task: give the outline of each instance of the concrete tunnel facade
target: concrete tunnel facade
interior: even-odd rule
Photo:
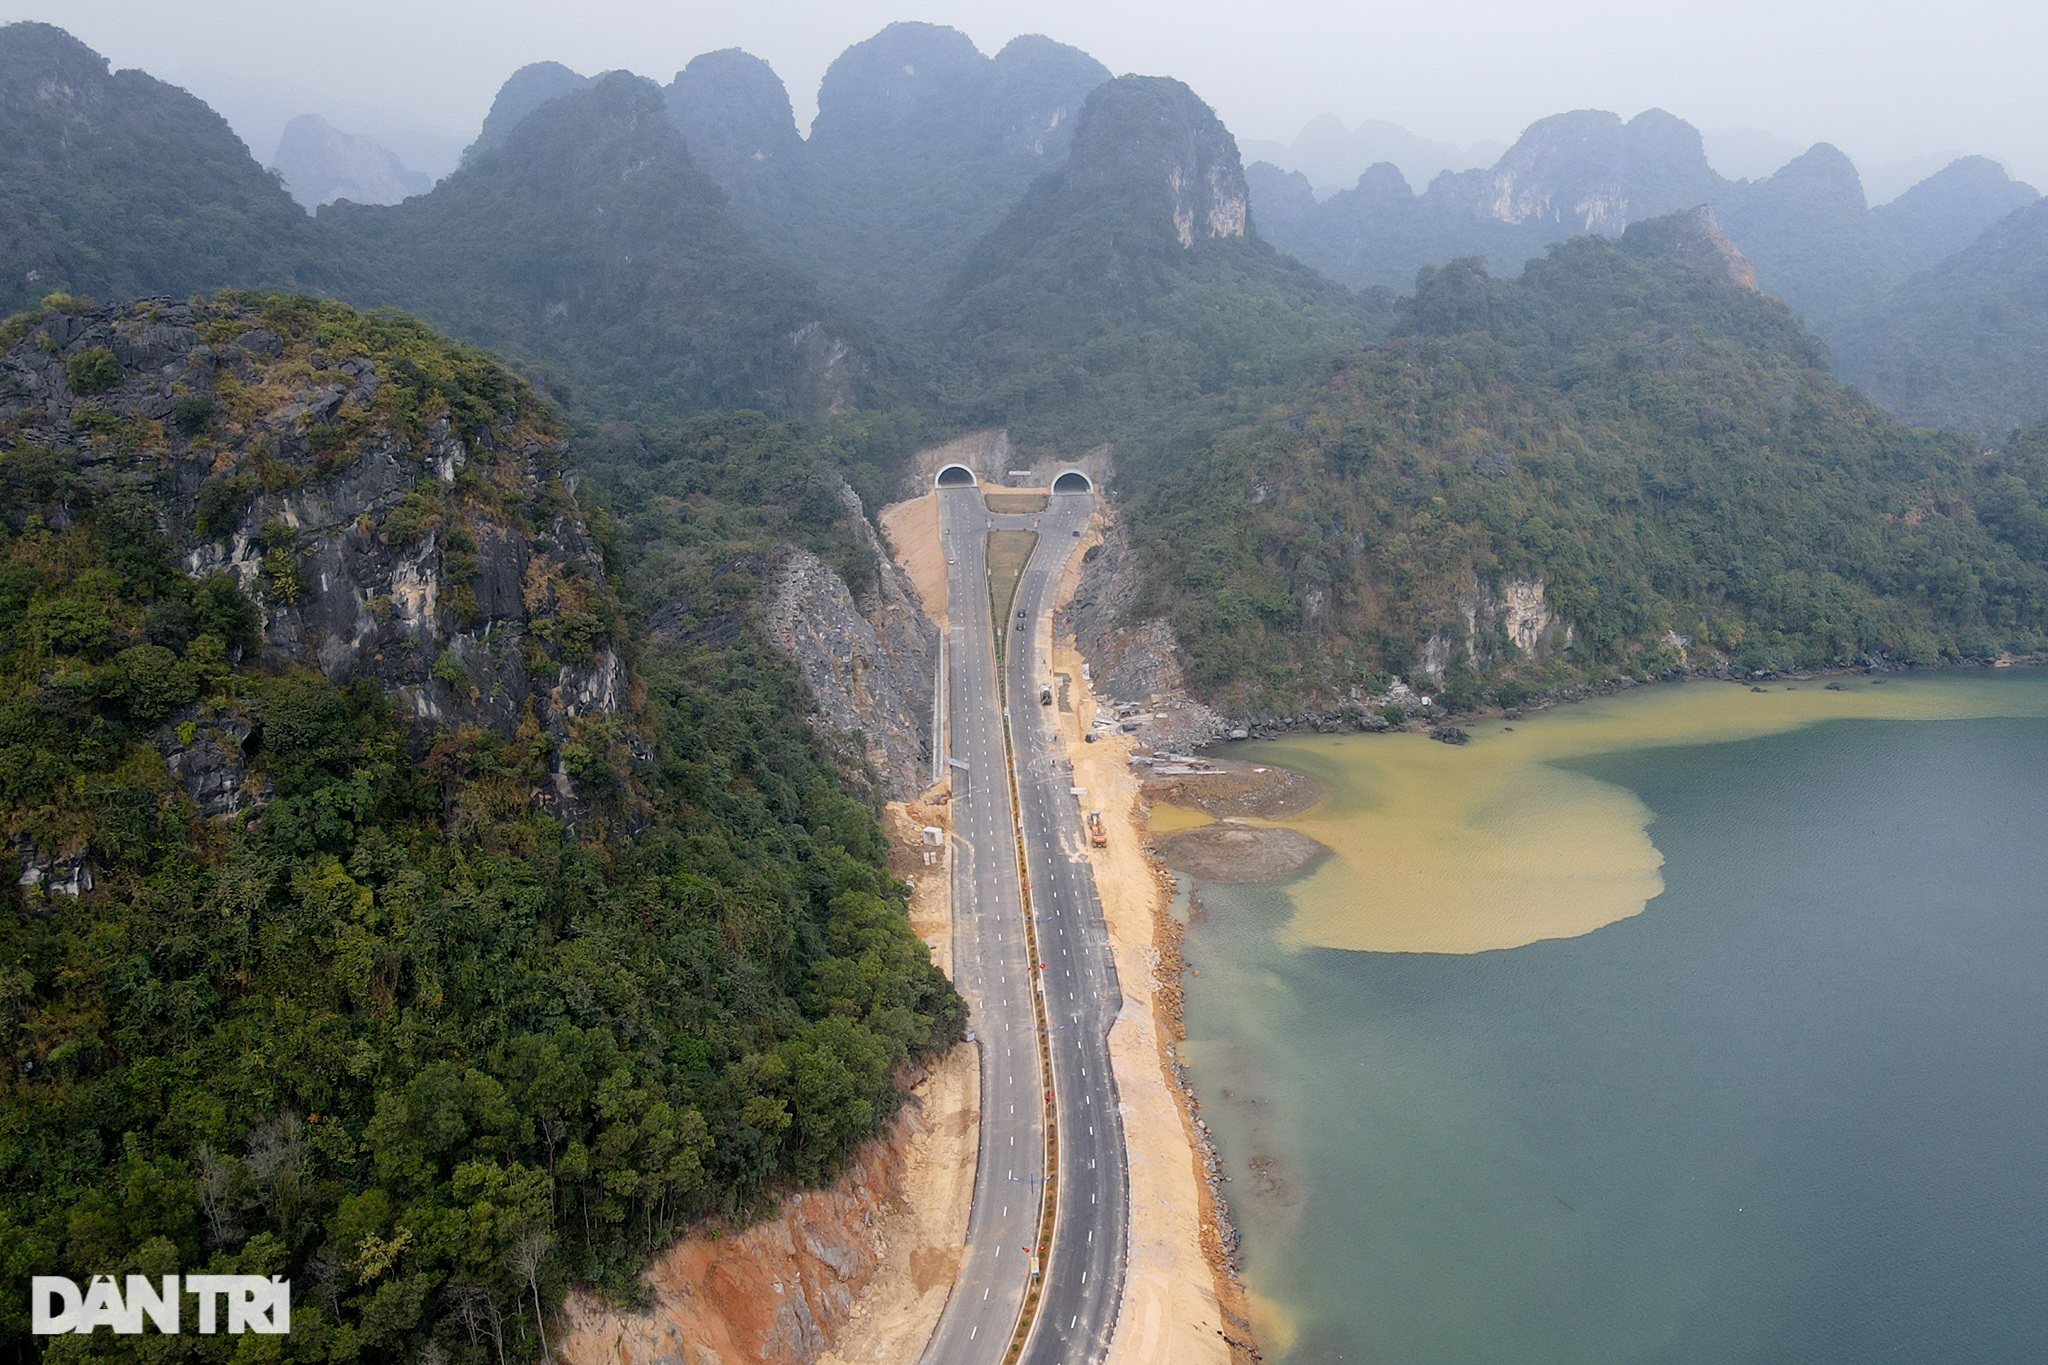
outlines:
[[[950,464],[940,469],[935,476],[935,486],[940,488],[970,486],[976,485],[978,480],[972,471],[966,466],[959,464]]]
[[[1057,476],[1050,489],[1055,493],[1089,493],[1093,491],[1092,481],[1086,474],[1076,470],[1068,470]]]

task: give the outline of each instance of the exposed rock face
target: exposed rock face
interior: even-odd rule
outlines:
[[[1660,110],[1651,110],[1626,124],[1610,112],[1584,111],[1553,116],[1531,126],[1491,172],[1489,214],[1510,226],[1536,222],[1567,233],[1619,234],[1631,219],[1632,201],[1655,212],[1675,196],[1700,195],[1718,186],[1697,131]]]
[[[1071,599],[1056,613],[1055,632],[1072,632],[1080,652],[1089,662],[1091,685],[1096,695],[1117,706],[1145,708],[1146,721],[1137,722],[1140,741],[1162,748],[1190,748],[1227,736],[1231,727],[1219,713],[1187,696],[1177,638],[1165,619],[1141,616],[1137,609],[1143,586],[1140,571],[1120,522],[1108,520],[1100,544],[1085,553],[1080,580]],[[1155,701],[1172,704],[1154,710]]]
[[[1248,219],[1248,193],[1234,138],[1206,104],[1181,82],[1165,78],[1125,76],[1099,87],[1084,105],[1067,168],[1062,175],[1066,195],[1080,197],[1110,196],[1143,202],[1141,228],[1152,231],[1169,228],[1183,248],[1198,240],[1244,237]]]
[[[285,126],[272,166],[283,178],[294,199],[309,210],[340,197],[367,204],[391,204],[432,189],[432,177],[409,169],[395,154],[373,139],[340,131],[317,115],[302,115]]]
[[[193,575],[229,572],[260,610],[263,662],[273,668],[312,667],[334,681],[373,680],[422,734],[467,725],[568,744],[584,719],[620,711],[628,679],[610,635],[616,611],[600,556],[561,472],[562,450],[550,417],[521,393],[492,421],[458,432],[444,413],[416,429],[394,401],[392,356],[366,354],[310,325],[276,326],[242,305],[146,302],[44,319],[0,359],[0,431],[27,445],[75,451],[83,478],[140,485]],[[233,706],[166,726],[160,741],[173,775],[206,815],[235,815],[262,799],[242,761],[257,718]],[[120,379],[91,397],[73,391],[65,361],[102,347],[120,364]],[[553,786],[534,795],[573,820],[581,807],[559,758]],[[109,418],[124,424],[118,440],[103,438]]]
[[[1660,255],[1682,260],[1707,274],[1748,289],[1757,289],[1756,269],[1721,230],[1710,209],[1703,204],[1693,209],[1630,225],[1621,238],[1622,251],[1634,255]]]
[[[884,550],[864,516],[857,496],[845,489],[849,519],[862,530],[878,563],[878,578],[865,603],[857,603],[844,581],[816,556],[804,550],[790,550],[775,571],[762,615],[769,639],[797,664],[819,708],[811,723],[831,736],[860,736],[890,799],[909,799],[931,785],[931,717],[936,667],[937,635],[918,603],[903,571]]]
[[[1483,670],[1514,657],[1533,659],[1548,657],[1573,637],[1571,627],[1555,615],[1546,601],[1543,580],[1508,577],[1494,583],[1481,583],[1458,597],[1458,610],[1463,621],[1462,652],[1467,663]],[[1439,659],[1434,669],[1425,664],[1424,672],[1440,680],[1447,659]],[[1497,642],[1504,641],[1508,649],[1502,650]]]
[[[554,1348],[569,1365],[809,1365],[831,1348],[847,1321],[855,1300],[884,1259],[883,1214],[901,1198],[906,1148],[917,1128],[913,1111],[907,1109],[887,1138],[868,1143],[831,1188],[790,1194],[771,1218],[723,1236],[693,1235],[662,1253],[643,1276],[655,1299],[648,1311],[624,1315],[587,1292],[572,1292],[564,1307]]]
[[[1456,595],[1454,607],[1458,625],[1447,631],[1441,629],[1426,639],[1416,673],[1432,683],[1441,683],[1454,659],[1482,672],[1519,659],[1539,660],[1551,657],[1573,639],[1573,627],[1557,615],[1548,604],[1542,579],[1507,578],[1472,583]]]
[[[270,794],[268,784],[249,775],[246,748],[259,729],[254,718],[241,708],[232,706],[211,715],[194,708],[190,715],[158,736],[171,775],[180,783],[201,815],[206,818],[231,817],[264,801]]]

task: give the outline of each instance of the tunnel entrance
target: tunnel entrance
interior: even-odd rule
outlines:
[[[1071,470],[1058,475],[1052,486],[1052,492],[1057,493],[1085,493],[1092,492],[1092,483],[1088,476],[1078,471]]]
[[[941,468],[936,477],[936,486],[943,488],[952,487],[974,486],[978,482],[972,471],[963,465],[954,464]]]

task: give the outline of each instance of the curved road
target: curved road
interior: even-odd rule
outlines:
[[[1026,1365],[1084,1365],[1106,1355],[1121,1298],[1128,1223],[1128,1180],[1118,1099],[1108,1057],[1107,1034],[1122,1002],[1088,859],[1082,820],[1051,707],[1038,705],[1039,688],[1050,682],[1051,617],[1060,578],[1093,507],[1093,494],[1053,494],[1043,515],[989,514],[978,486],[939,489],[941,535],[949,561],[947,753],[954,766],[954,967],[980,1048],[982,1087],[980,1150],[964,1262],[923,1358],[927,1365],[1000,1365],[1011,1340],[1033,1275],[1042,1268],[1045,1281],[1022,1358]],[[1044,1148],[1041,1065],[1016,854],[1021,837],[1043,976],[1060,1159],[1051,1244],[1037,1247]],[[1018,585],[1006,631],[1009,713],[999,692],[984,551],[989,529],[1034,529],[1040,537]],[[1013,808],[1004,741],[1006,727],[1021,811]]]
[[[1054,682],[1049,651],[1058,584],[1093,508],[1092,494],[1053,494],[1046,514],[1032,519],[1041,537],[1018,585],[1006,650],[1012,756],[1016,771],[1027,873],[1045,987],[1058,1131],[1057,1209],[1041,1300],[1022,1358],[1024,1365],[1082,1365],[1106,1356],[1120,1306],[1128,1225],[1128,1173],[1118,1097],[1106,1037],[1123,1003],[1104,919],[1093,880],[1080,806],[1057,724],[1058,709],[1039,705],[1039,689]]]

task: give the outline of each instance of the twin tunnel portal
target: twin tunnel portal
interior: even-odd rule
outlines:
[[[963,1261],[923,1356],[924,1365],[1091,1365],[1107,1355],[1123,1290],[1129,1211],[1129,1181],[1119,1100],[1109,1058],[1108,1033],[1123,1004],[1056,706],[1040,704],[1052,678],[1052,618],[1060,583],[1094,509],[1094,482],[1080,470],[1061,471],[1035,511],[995,511],[972,470],[951,464],[934,477],[951,612],[941,652],[938,751],[953,781],[950,873],[953,904],[953,979],[966,1000],[980,1064],[979,1147]],[[1002,538],[1000,580],[1016,582],[1009,601],[996,602],[990,573],[991,543],[1001,531],[1036,533],[1020,569],[1022,536]]]
[[[1066,470],[1057,475],[1051,486],[1051,492],[1058,494],[1093,494],[1094,486],[1090,476],[1079,470]],[[978,478],[967,466],[952,464],[941,469],[935,477],[935,486],[942,489],[980,486]]]

